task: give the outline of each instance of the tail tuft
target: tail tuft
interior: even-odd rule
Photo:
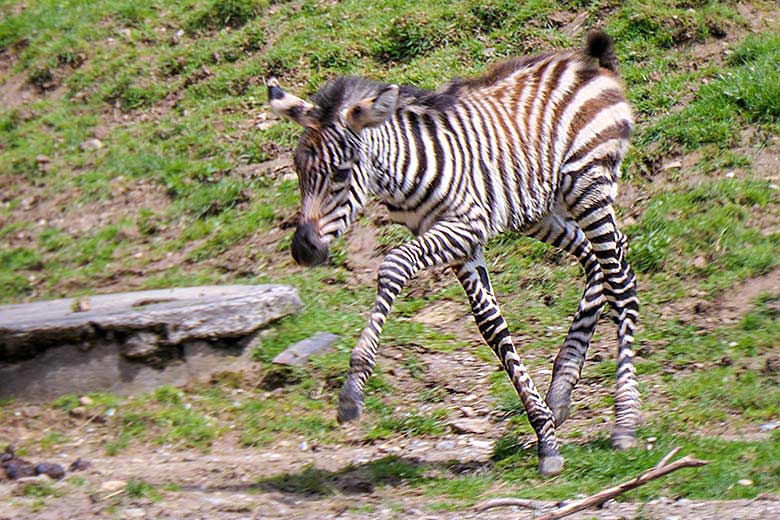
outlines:
[[[615,54],[612,38],[600,29],[590,31],[587,35],[586,40],[585,54],[598,60],[600,66],[617,73],[619,67],[617,57]]]

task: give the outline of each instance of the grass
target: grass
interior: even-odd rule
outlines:
[[[486,374],[488,388],[474,382],[502,415],[507,434],[489,465],[463,474],[446,464],[427,466],[399,458],[381,459],[339,475],[313,467],[260,484],[309,495],[339,493],[348,473],[373,486],[397,485],[434,497],[434,509],[460,508],[507,486],[529,498],[563,499],[613,484],[654,463],[673,444],[713,462],[692,478],[685,472],[627,495],[631,501],[663,496],[731,499],[778,492],[776,438],[747,442],[722,440],[721,427],[754,431],[757,424],[780,418],[777,374],[763,368],[776,351],[778,294],[766,293],[752,301],[738,324],[721,323],[705,310],[730,299],[743,281],[779,269],[780,234],[774,224],[780,205],[776,174],[759,169],[758,155],[777,152],[780,115],[780,32],[763,28],[753,32],[750,18],[732,2],[666,0],[586,3],[500,0],[339,2],[241,0],[40,2],[0,4],[0,49],[10,57],[0,90],[22,81],[29,99],[0,108],[0,303],[83,295],[117,289],[228,283],[290,283],[298,288],[306,308],[265,332],[253,353],[259,373],[181,389],[167,387],[133,398],[91,393],[86,415],[106,419],[96,424],[105,453],[116,456],[151,445],[209,451],[217,440],[232,439],[247,450],[262,450],[279,443],[337,444],[346,440],[332,413],[350,353],[374,300],[374,281],[356,282],[346,240],[335,244],[332,264],[306,271],[291,264],[288,242],[300,198],[295,178],[257,166],[292,150],[300,131],[292,124],[268,119],[263,77],[275,74],[299,96],[310,96],[326,78],[345,73],[433,88],[453,77],[477,74],[502,57],[580,45],[582,35],[568,25],[582,12],[585,27],[603,26],[612,34],[638,124],[626,165],[619,215],[630,241],[629,258],[638,274],[642,307],[637,360],[648,419],[642,435],[660,438],[654,450],[614,454],[594,430],[601,416],[565,432],[566,474],[548,483],[536,477],[534,449],[520,450],[531,429],[504,373]],[[474,348],[474,331],[414,321],[421,310],[442,301],[466,302],[461,289],[442,272],[417,280],[400,299],[382,337],[385,349],[416,345],[370,380],[359,436],[366,443],[441,437],[448,431],[450,390],[432,385],[425,355],[472,349],[476,357],[495,363],[487,347]],[[489,243],[486,257],[504,313],[531,370],[548,369],[581,296],[582,269],[571,259],[531,239],[507,234]],[[269,360],[290,344],[320,331],[340,334],[335,350],[284,376],[287,384],[275,390],[254,386],[275,373]],[[71,440],[64,426],[38,431],[18,452],[51,452]],[[615,361],[607,358],[585,365],[583,380],[607,388],[613,386]],[[411,237],[401,226],[381,225],[375,232],[382,254]],[[81,402],[72,394],[51,404],[63,418]],[[157,500],[156,487],[138,480],[134,497]],[[16,401],[0,405],[0,421],[15,417]],[[604,319],[594,341],[613,336],[613,326]],[[600,397],[589,403],[601,412],[611,408],[611,398]],[[765,15],[774,5],[756,0],[748,3]],[[376,212],[361,218],[361,226],[377,226]],[[686,168],[663,169],[678,159]],[[752,486],[734,485],[740,478],[754,481]],[[699,302],[704,314],[689,309]]]

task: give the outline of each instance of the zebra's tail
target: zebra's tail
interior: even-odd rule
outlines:
[[[590,31],[587,35],[586,40],[585,54],[590,57],[597,59],[600,66],[613,72],[617,73],[619,68],[617,57],[615,53],[612,38],[600,29]]]

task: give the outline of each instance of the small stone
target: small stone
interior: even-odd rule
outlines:
[[[489,450],[487,449],[492,449],[494,445],[492,441],[487,441],[476,439],[470,438],[472,439],[468,439],[468,444],[473,447],[480,449]]]
[[[707,264],[706,258],[702,256],[698,256],[694,259],[693,263],[694,267],[700,269],[704,268]]]
[[[730,171],[725,174],[726,179],[727,178],[733,178],[735,176],[735,172],[734,171]]]
[[[773,422],[765,423],[759,426],[759,430],[762,431],[771,431],[775,429],[780,429],[780,421],[777,421]]]
[[[454,432],[460,434],[481,434],[487,432],[490,427],[490,422],[486,419],[475,419],[462,419],[452,422],[450,425]]]
[[[86,416],[86,408],[83,406],[78,406],[69,411],[69,415],[70,415],[75,418],[82,418]]]
[[[27,461],[22,459],[14,458],[10,460],[3,462],[3,467],[8,479],[14,480],[22,478],[35,476],[35,469],[33,465]]]
[[[748,479],[741,479],[737,481],[737,483],[738,485],[746,487],[751,486],[754,484],[752,480]]]
[[[96,138],[88,139],[81,143],[80,148],[84,151],[92,151],[100,149],[104,146],[102,142]]]
[[[299,447],[301,451],[307,451],[309,450],[309,446],[307,442],[305,441],[304,441],[300,443]]]
[[[128,337],[123,346],[123,354],[126,358],[134,360],[149,360],[158,353],[159,347],[158,343],[160,338],[157,334],[150,332],[145,332],[141,331]]]
[[[121,490],[127,485],[127,482],[120,480],[112,480],[110,481],[103,482],[100,486],[99,490],[102,492],[107,492],[109,493]]]
[[[129,508],[124,510],[123,517],[128,519],[139,518],[146,518],[146,512],[141,508]]]
[[[459,409],[464,416],[468,418],[472,417],[476,414],[475,410],[471,407],[467,406],[464,406],[459,408]]]
[[[30,491],[28,486],[32,485],[47,486],[53,481],[47,474],[41,474],[36,476],[23,477],[16,480],[16,487],[14,491],[16,495],[24,496]]]
[[[83,396],[79,398],[79,403],[84,406],[90,406],[95,403],[94,402],[90,397],[86,396]]]
[[[300,366],[304,365],[311,355],[324,353],[330,349],[334,343],[338,340],[339,336],[325,332],[320,332],[310,337],[294,344],[278,355],[271,361],[276,364],[291,366]]]
[[[44,474],[53,479],[60,479],[64,477],[65,473],[64,469],[59,464],[51,463],[44,462],[39,464],[35,467],[35,472],[38,476]]]
[[[680,169],[682,166],[682,162],[679,160],[675,160],[669,162],[662,166],[662,169],[665,170]]]
[[[438,450],[451,450],[455,448],[456,446],[456,442],[452,440],[444,440],[436,443],[435,448]]]

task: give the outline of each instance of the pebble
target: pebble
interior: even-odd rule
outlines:
[[[746,486],[751,486],[755,483],[752,480],[748,479],[741,479],[737,481],[737,483],[738,485],[748,487]]]
[[[100,491],[105,492],[114,492],[122,489],[126,486],[127,482],[120,480],[114,480],[110,481],[103,482],[100,486]]]
[[[59,479],[63,478],[65,474],[65,470],[59,464],[53,463],[49,463],[45,462],[38,464],[35,468],[35,472],[38,476],[44,474],[53,479]]]
[[[97,150],[103,148],[103,143],[99,139],[93,138],[82,142],[80,146],[83,151],[93,150]]]
[[[490,422],[486,419],[461,419],[452,422],[450,425],[453,431],[460,434],[481,434],[487,432],[490,427]]]
[[[123,517],[128,519],[137,518],[146,518],[146,512],[141,508],[127,508],[123,513]]]
[[[468,418],[472,417],[476,414],[475,410],[471,407],[467,406],[463,406],[459,408],[459,409],[464,416]]]
[[[468,444],[476,448],[488,450],[486,449],[492,449],[493,445],[493,442],[470,438],[468,441]]]
[[[45,484],[50,483],[52,479],[48,475],[44,474],[38,474],[40,475],[32,476],[22,477],[16,480],[19,484],[40,483]]]
[[[83,396],[79,398],[79,403],[83,406],[89,406],[93,404],[95,404],[94,403],[93,399],[87,396]]]
[[[764,431],[769,431],[780,428],[780,421],[776,421],[774,422],[766,423],[759,426],[759,430]]]
[[[456,446],[456,442],[452,440],[444,440],[436,443],[435,448],[439,450],[450,450],[455,448]]]

